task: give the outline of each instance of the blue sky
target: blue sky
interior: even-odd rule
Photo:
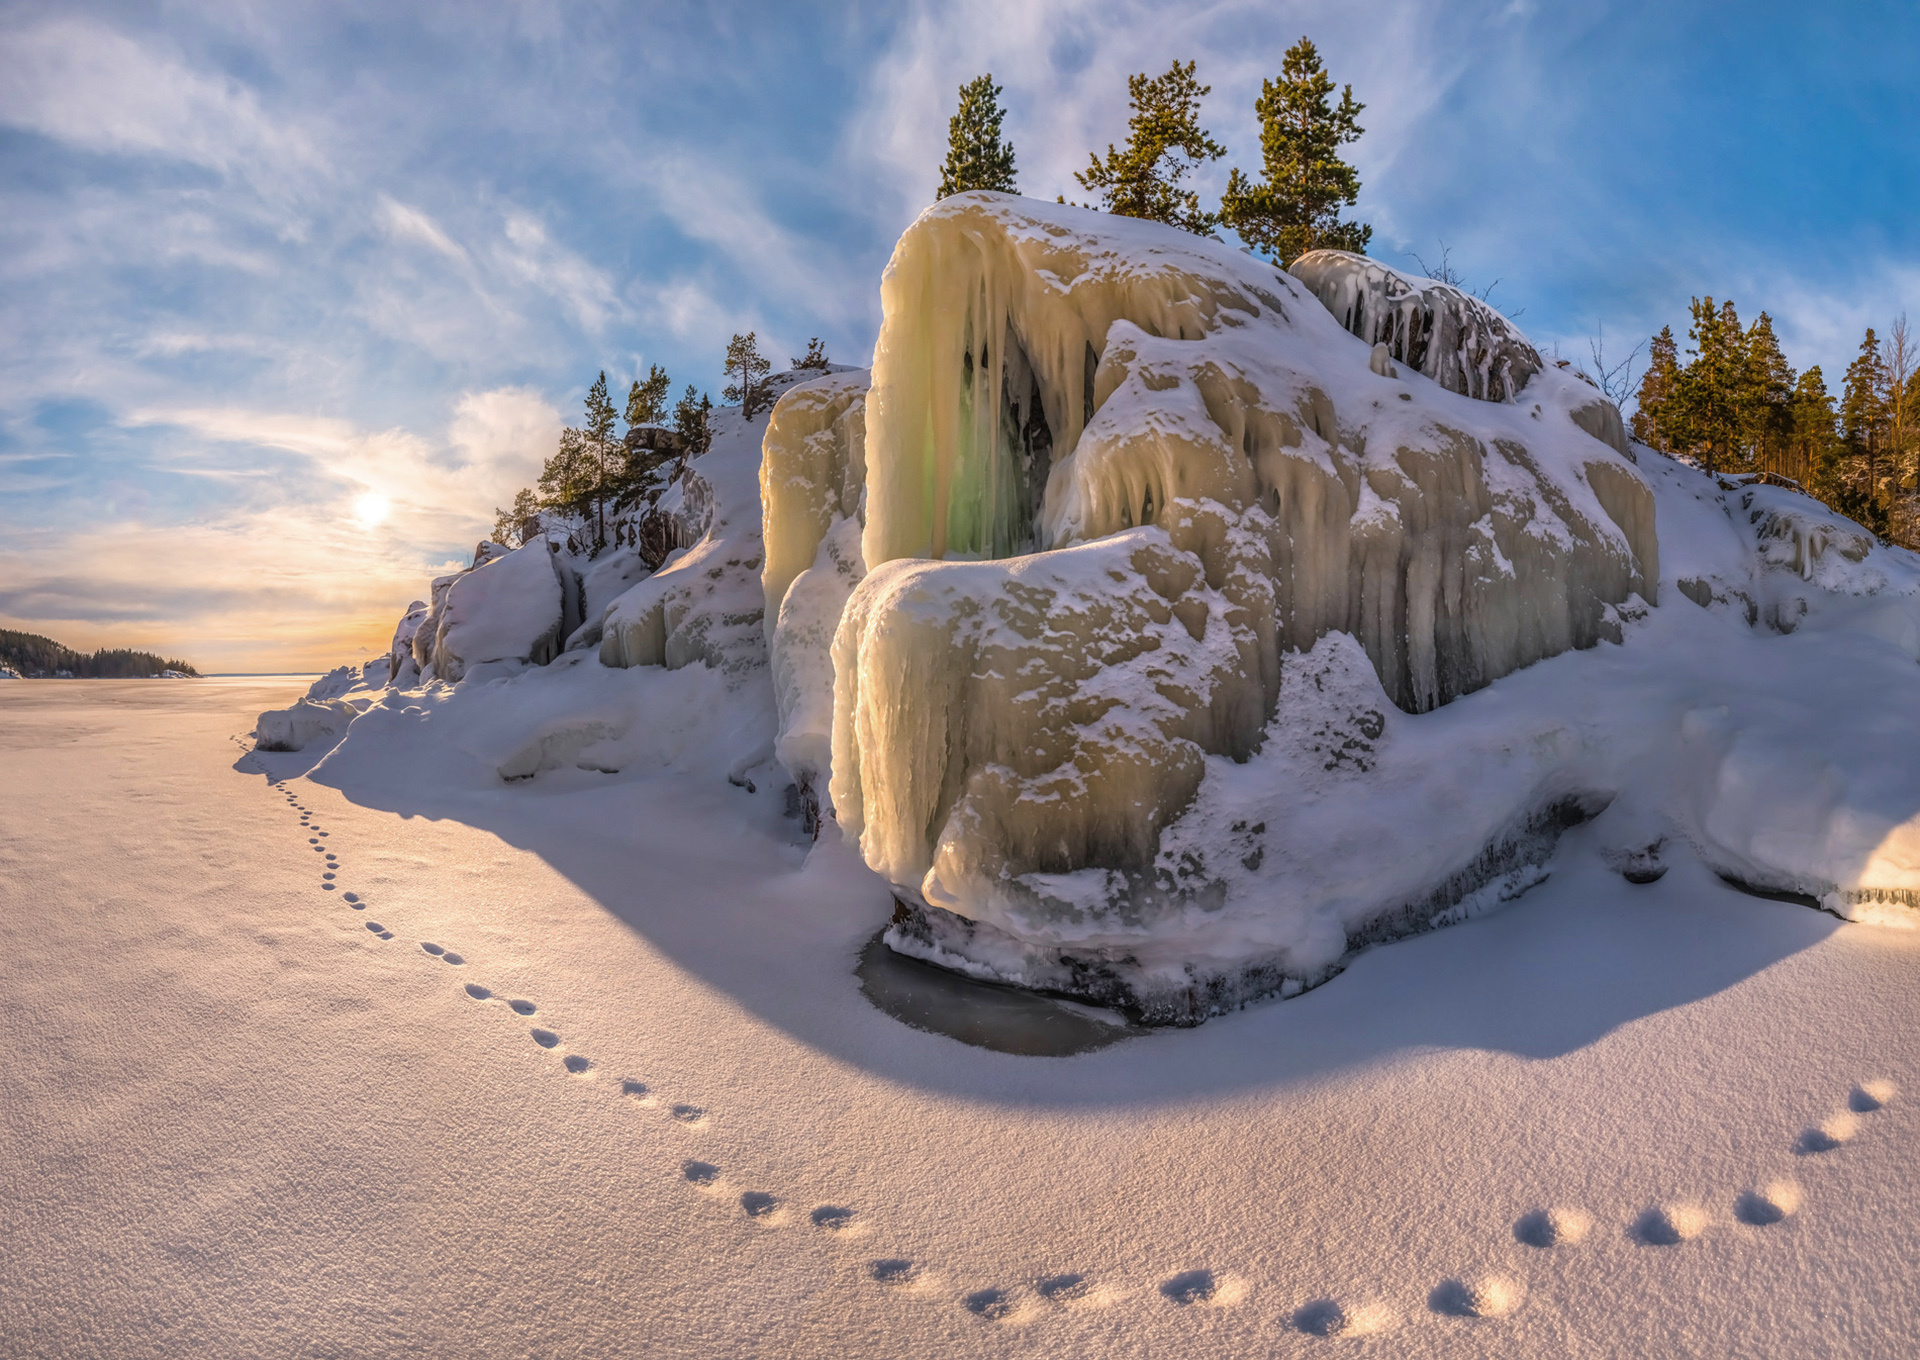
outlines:
[[[1600,326],[1616,354],[1684,314],[1697,292],[1772,311],[1791,361],[1823,364],[1833,386],[1865,328],[1920,307],[1919,138],[1920,9],[1891,5],[1412,3],[1083,3],[686,5],[333,3],[0,4],[0,621],[82,645],[151,645],[219,669],[296,669],[359,658],[443,564],[465,555],[543,456],[600,367],[620,386],[651,363],[714,391],[727,336],[755,328],[771,355],[798,354],[817,333],[837,361],[865,362],[878,326],[877,279],[897,234],[930,199],[957,84],[985,69],[1003,83],[1024,192],[1068,193],[1088,151],[1125,135],[1125,75],[1192,57],[1213,89],[1205,114],[1230,153],[1202,185],[1215,194],[1230,165],[1258,166],[1252,100],[1303,32],[1367,106],[1355,159],[1377,257],[1405,268],[1449,245],[1453,264],[1543,346],[1580,359]]]

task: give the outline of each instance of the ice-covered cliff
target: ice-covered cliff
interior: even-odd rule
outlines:
[[[872,371],[782,375],[770,417],[716,412],[713,443],[660,504],[674,548],[651,574],[629,551],[586,557],[552,537],[510,553],[491,544],[406,612],[387,663],[351,693],[345,741],[327,762],[366,774],[403,749],[413,770],[495,782],[666,765],[786,797],[807,831],[850,840],[902,904],[889,941],[956,969],[1112,1004],[1173,1024],[1323,981],[1356,948],[1461,918],[1537,883],[1567,826],[1594,816],[1610,862],[1644,878],[1680,843],[1744,885],[1801,894],[1853,919],[1908,920],[1920,904],[1920,764],[1901,719],[1920,671],[1920,564],[1790,489],[1707,475],[1627,442],[1617,409],[1479,301],[1351,255],[1310,256],[1290,276],[1246,255],[1159,225],[991,194],[963,194],[930,208],[902,239],[882,283],[884,321]]]
[[[794,619],[792,648],[775,631],[774,665],[784,675],[782,751],[813,778],[819,763],[816,645],[800,645],[801,620],[820,618],[849,589],[832,648],[831,801],[835,816],[901,897],[1036,946],[1122,953],[1224,902],[1230,884],[1204,857],[1161,865],[1162,840],[1194,803],[1211,755],[1244,761],[1260,749],[1281,688],[1282,656],[1336,630],[1357,636],[1394,707],[1423,712],[1541,658],[1619,634],[1615,606],[1658,594],[1652,495],[1631,462],[1570,418],[1597,394],[1558,369],[1534,375],[1519,404],[1480,401],[1386,364],[1296,282],[1248,256],[1161,226],[982,193],[937,204],[903,237],[881,287],[885,311],[859,455],[821,424],[817,476],[773,476],[789,457],[768,438],[766,523],[792,528],[789,564],[766,574],[768,615]],[[839,583],[823,601],[788,604],[794,569],[813,549],[808,574]],[[853,479],[867,470],[859,556],[852,555]]]

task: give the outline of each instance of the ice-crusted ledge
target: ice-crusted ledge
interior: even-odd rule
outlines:
[[[1292,998],[1337,976],[1357,953],[1371,947],[1460,923],[1517,898],[1548,879],[1548,866],[1563,832],[1604,812],[1612,795],[1596,791],[1560,796],[1518,819],[1466,865],[1446,876],[1422,897],[1369,915],[1363,924],[1348,930],[1345,951],[1333,962],[1303,970],[1280,955],[1243,959],[1210,967],[1204,962],[1186,961],[1171,969],[1151,967],[1134,951],[1035,946],[991,925],[935,907],[899,902],[883,939],[895,951],[986,981],[1009,983],[1044,994],[1118,1010],[1143,1025],[1190,1027],[1266,998]]]

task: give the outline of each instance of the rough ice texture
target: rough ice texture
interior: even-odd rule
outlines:
[[[1453,392],[1489,401],[1511,401],[1543,366],[1539,354],[1515,327],[1486,303],[1449,284],[1404,274],[1365,256],[1336,250],[1315,250],[1300,256],[1289,269],[1346,329],[1367,344],[1384,346],[1387,356],[1422,373]]]
[[[760,473],[766,553],[762,582],[773,683],[780,727],[775,753],[809,795],[826,784],[832,725],[832,640],[851,590],[866,574],[860,550],[865,479],[865,396],[870,382],[867,370],[848,370],[792,388],[775,406],[764,441]]]
[[[437,677],[452,683],[460,682],[475,665],[490,662],[546,663],[552,659],[564,634],[565,590],[553,551],[545,539],[536,539],[524,547],[494,556],[451,582],[442,599],[433,651]]]
[[[1613,605],[1658,594],[1653,496],[1630,460],[1573,420],[1594,389],[1555,368],[1534,375],[1519,405],[1472,400],[1416,373],[1374,373],[1371,341],[1355,337],[1293,279],[1244,255],[1161,226],[988,194],[964,194],[932,207],[902,238],[882,284],[884,318],[867,405],[864,582],[854,589],[836,635],[831,801],[842,825],[906,902],[943,909],[1045,950],[1076,939],[1115,959],[1156,939],[1187,940],[1232,888],[1222,876],[1168,874],[1162,844],[1193,803],[1211,756],[1243,762],[1262,746],[1279,696],[1283,656],[1337,630],[1356,636],[1391,708],[1425,712],[1539,659],[1619,634]],[[1504,808],[1490,836],[1541,809]]]
[[[766,415],[747,422],[736,407],[713,412],[710,450],[689,462],[679,485],[663,498],[660,507],[684,522],[680,538],[694,545],[671,553],[660,569],[607,604],[600,619],[600,659],[612,667],[663,666],[675,670],[697,662],[737,678],[765,668],[764,593],[760,576],[764,556],[758,476],[761,436],[766,432]]]

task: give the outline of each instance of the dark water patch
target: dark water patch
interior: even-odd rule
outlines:
[[[856,969],[865,997],[881,1011],[914,1028],[950,1037],[970,1045],[1022,1056],[1065,1056],[1095,1050],[1148,1032],[1140,1026],[1101,1020],[1087,1007],[1066,1003],[1012,986],[975,979],[893,951],[878,934],[863,949]]]

